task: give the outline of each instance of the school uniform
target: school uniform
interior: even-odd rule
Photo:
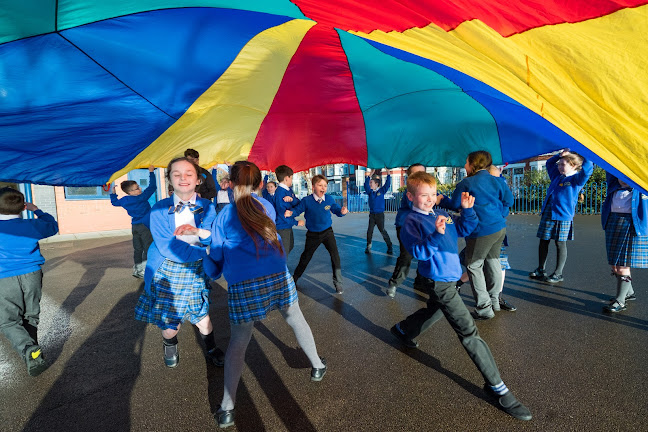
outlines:
[[[367,176],[364,185],[368,198],[369,212],[369,223],[367,233],[367,250],[371,250],[371,246],[374,227],[377,226],[388,248],[388,254],[392,249],[392,242],[387,232],[384,227],[385,200],[384,196],[391,186],[391,178],[388,174],[384,185],[376,190],[371,190],[370,185],[371,178]]]
[[[336,291],[342,292],[342,285],[341,266],[339,254],[334,234],[332,228],[332,222],[331,213],[335,213],[339,218],[344,216],[341,212],[342,208],[338,205],[332,197],[326,194],[321,198],[312,193],[303,199],[298,205],[293,208],[293,216],[297,216],[303,212],[305,213],[306,225],[307,230],[305,248],[293,276],[296,282],[302,275],[320,244],[324,244],[331,257],[331,262],[333,274],[333,280]]]
[[[292,227],[298,225],[298,223],[295,219],[295,214],[285,218],[285,211],[290,210],[299,205],[300,201],[291,188],[282,183],[278,183],[273,202],[272,202],[276,211],[276,221],[277,230],[282,239],[284,248],[287,256],[294,247],[294,236]],[[285,197],[291,197],[293,201],[289,202],[283,201]]]
[[[231,187],[229,187],[225,190],[221,189],[220,184],[218,181],[217,176],[218,170],[214,168],[212,171],[212,176],[215,190],[214,201],[216,213],[217,215],[227,205],[234,202],[234,196],[233,191]]]
[[[537,235],[541,240],[548,240],[565,241],[574,239],[573,226],[573,219],[580,191],[593,172],[593,163],[588,160],[584,161],[581,170],[569,176],[561,175],[556,164],[560,158],[560,154],[556,154],[546,161],[547,171],[551,182],[547,190],[547,195],[542,208],[541,220],[538,228]]]
[[[110,199],[113,206],[123,207],[131,218],[133,242],[134,276],[143,276],[147,258],[147,251],[153,240],[150,231],[150,218],[149,216],[151,209],[148,199],[156,192],[157,186],[155,173],[150,171],[149,178],[149,183],[148,187],[144,189],[140,195],[135,196],[127,195],[118,199],[116,193],[110,194]]]
[[[212,174],[206,169],[198,166],[199,170],[198,176],[202,179],[200,186],[198,186],[197,191],[200,195],[200,197],[211,201],[215,197],[218,190],[216,187],[216,183],[214,178]]]
[[[173,196],[156,203],[151,211],[151,230],[154,241],[149,248],[145,276],[145,292],[140,296],[135,312],[136,319],[155,324],[162,329],[176,329],[179,324],[188,318],[195,325],[207,315],[209,308],[209,296],[210,290],[205,278],[202,259],[207,256],[207,246],[210,242],[210,238],[202,239],[198,236],[173,236],[176,227],[184,224],[188,224],[211,231],[211,227],[216,215],[213,204],[208,200],[194,195],[185,205],[175,193]]]
[[[418,336],[443,316],[447,319],[471,358],[489,385],[496,385],[502,382],[496,363],[488,346],[481,338],[474,321],[454,286],[460,278],[462,273],[457,246],[458,237],[470,235],[479,223],[476,213],[472,208],[462,210],[460,216],[447,220],[445,234],[437,233],[435,224],[438,215],[449,216],[443,209],[428,213],[415,208],[407,217],[401,231],[401,237],[404,245],[413,256],[419,260],[419,271],[425,279],[430,291],[430,295],[427,305],[396,325],[405,338],[410,340]]]
[[[37,209],[34,213],[39,219],[23,219],[18,215],[6,215],[0,214],[0,330],[7,338],[17,352],[24,357],[24,352],[29,346],[38,345],[37,333],[40,311],[40,301],[42,293],[42,272],[41,267],[45,260],[40,252],[38,240],[55,235],[58,231],[58,225],[53,216]]]
[[[399,244],[399,253],[393,273],[388,283],[389,289],[393,289],[402,283],[406,278],[409,273],[410,268],[413,257],[403,245],[400,235],[402,225],[412,208],[412,202],[407,198],[407,194],[404,192],[402,196],[398,210],[395,219],[395,227]],[[420,287],[424,285],[424,281],[417,268],[417,272],[414,284],[415,288]]]
[[[603,205],[601,217],[602,225],[606,235],[606,247],[609,265],[636,268],[648,268],[648,196],[632,188],[623,188],[614,174],[606,173],[607,185],[607,195]]]
[[[297,293],[293,279],[287,268],[285,254],[268,244],[258,235],[259,246],[258,248],[243,227],[237,213],[237,207],[235,203],[222,210],[213,225],[209,257],[205,261],[205,267],[208,275],[213,278],[218,277],[221,271],[228,283],[228,305],[229,319],[232,324],[238,324],[265,319],[270,311],[286,309],[297,301]],[[252,198],[262,204],[268,218],[274,222],[276,215],[275,210],[271,203],[253,193]]]

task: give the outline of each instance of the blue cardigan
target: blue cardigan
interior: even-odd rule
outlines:
[[[385,201],[384,194],[389,190],[391,183],[391,178],[389,174],[386,179],[385,184],[376,191],[370,189],[370,184],[371,178],[368,176],[366,177],[364,186],[366,192],[368,196],[368,202],[370,213],[383,213],[385,210]]]
[[[557,164],[560,158],[559,153],[550,158],[546,163],[547,172],[551,181],[550,185],[547,191],[547,196],[543,204],[542,211],[543,213],[549,201],[551,201],[551,219],[558,221],[569,221],[573,220],[574,215],[580,191],[591,175],[593,171],[593,164],[590,160],[585,160],[581,170],[575,174],[568,177],[561,175],[558,169]]]
[[[633,188],[632,193],[632,205],[631,212],[633,225],[638,236],[648,236],[648,196]],[[602,226],[604,230],[606,229],[607,221],[611,211],[612,200],[614,195],[621,187],[617,177],[609,173],[606,173],[607,187],[607,195],[603,205],[601,216]]]
[[[16,276],[38,271],[45,260],[40,252],[38,240],[55,235],[58,231],[58,225],[53,216],[40,210],[35,210],[38,219],[24,219],[18,218],[6,220],[0,220],[0,278]]]
[[[435,281],[450,282],[458,281],[462,274],[457,245],[458,237],[464,237],[471,233],[477,226],[479,221],[473,208],[462,209],[460,217],[451,218],[447,220],[445,234],[437,233],[435,224],[438,215],[449,216],[444,210],[436,210],[428,216],[412,210],[407,216],[400,232],[401,240],[407,251],[419,261],[418,270],[421,275]]]
[[[176,229],[173,196],[157,202],[151,210],[151,222],[150,226],[153,242],[149,248],[145,273],[145,288],[147,293],[151,293],[150,289],[153,276],[165,259],[180,263],[188,263],[197,261],[207,257],[207,247],[211,240],[211,236],[205,239],[200,239],[203,246],[194,246],[180,240],[173,234]],[[193,210],[196,227],[211,231],[216,214],[213,203],[209,200],[197,197],[196,206]]]
[[[237,213],[237,207],[235,203],[222,209],[213,225],[209,256],[204,262],[206,273],[212,279],[218,278],[221,272],[230,285],[277,273],[282,273],[287,271],[285,254],[265,243],[262,238],[258,236],[259,247],[258,251],[253,240],[243,227]],[[275,210],[270,202],[252,193],[253,198],[258,201],[271,221],[275,219]]]
[[[503,178],[493,176],[486,170],[480,170],[472,176],[467,177],[458,183],[451,197],[447,199],[442,200],[441,206],[456,210],[460,209],[461,205],[461,192],[468,192],[475,197],[474,209],[479,220],[478,227],[466,238],[475,238],[489,235],[497,232],[506,227],[506,218],[509,212],[509,208],[513,203],[514,199],[511,191]]]
[[[143,224],[150,228],[150,216],[151,207],[147,200],[155,193],[157,186],[155,172],[150,172],[149,181],[149,185],[141,194],[136,196],[128,195],[118,199],[116,194],[110,194],[110,198],[112,206],[120,206],[124,208],[132,219],[132,224]]]
[[[305,211],[306,227],[308,231],[317,232],[321,232],[331,227],[332,223],[331,213],[335,213],[339,218],[344,216],[341,212],[341,208],[330,195],[324,195],[324,200],[321,204],[317,202],[311,194],[301,200],[299,204],[293,208],[293,216],[297,216]]]

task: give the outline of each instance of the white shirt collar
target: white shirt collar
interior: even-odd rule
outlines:
[[[312,195],[316,202],[320,203],[324,201],[326,195],[323,195],[321,198],[314,193]]]
[[[174,206],[176,206],[182,201],[177,194],[173,194],[173,198]],[[197,195],[198,194],[194,193],[188,202],[192,204],[194,204],[196,203]],[[185,201],[184,201],[185,203],[187,202]]]
[[[418,213],[426,215],[435,215],[435,213],[433,209],[429,212],[423,210],[415,206],[412,206],[412,210]]]
[[[0,220],[5,220],[20,219],[21,217],[21,215],[8,214],[0,214]]]
[[[282,183],[278,183],[278,186],[281,187],[286,190],[288,191],[291,189],[288,186]]]

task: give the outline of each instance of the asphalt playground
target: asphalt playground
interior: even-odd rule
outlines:
[[[476,324],[492,350],[506,384],[535,416],[530,422],[517,421],[495,407],[481,389],[484,381],[444,319],[420,337],[420,349],[410,350],[401,347],[389,332],[391,326],[424,304],[427,295],[412,289],[412,276],[399,289],[393,301],[383,293],[397,257],[386,255],[384,242],[376,229],[373,255],[364,255],[367,214],[350,214],[341,219],[334,217],[334,228],[342,260],[345,292],[337,296],[332,285],[330,263],[326,250],[321,246],[299,283],[299,302],[315,338],[319,353],[327,358],[329,369],[322,383],[309,382],[310,365],[278,311],[255,326],[237,399],[235,431],[647,431],[648,397],[645,384],[648,380],[648,270],[633,271],[633,285],[638,297],[622,314],[606,315],[601,309],[616,289],[606,262],[603,231],[598,216],[576,216],[575,241],[570,243],[564,282],[555,286],[530,280],[526,275],[537,265],[537,226],[540,215],[512,215],[508,217],[509,258],[512,268],[506,275],[504,297],[518,308],[516,312],[498,312],[495,319]],[[120,234],[42,243],[42,252],[46,258],[40,332],[41,345],[50,366],[40,377],[31,378],[5,338],[0,335],[0,431],[216,431],[212,413],[222,398],[223,371],[205,362],[195,329],[185,324],[179,334],[181,359],[178,368],[168,370],[163,364],[160,330],[133,320],[133,310],[141,290],[141,281],[131,276],[132,250],[130,235]],[[229,331],[225,280],[213,282],[211,315],[221,349],[227,348]],[[304,245],[305,229],[295,228],[296,245],[288,260],[289,270],[294,270]],[[397,245],[392,213],[386,216],[389,234]],[[461,295],[470,308],[474,303],[466,285]],[[555,261],[555,251],[550,249],[549,268]]]

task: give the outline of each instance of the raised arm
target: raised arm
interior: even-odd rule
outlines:
[[[149,169],[150,174],[149,175],[149,184],[147,188],[142,192],[142,196],[147,200],[156,192],[157,188],[157,182],[154,170],[155,168],[154,166],[150,166]]]

